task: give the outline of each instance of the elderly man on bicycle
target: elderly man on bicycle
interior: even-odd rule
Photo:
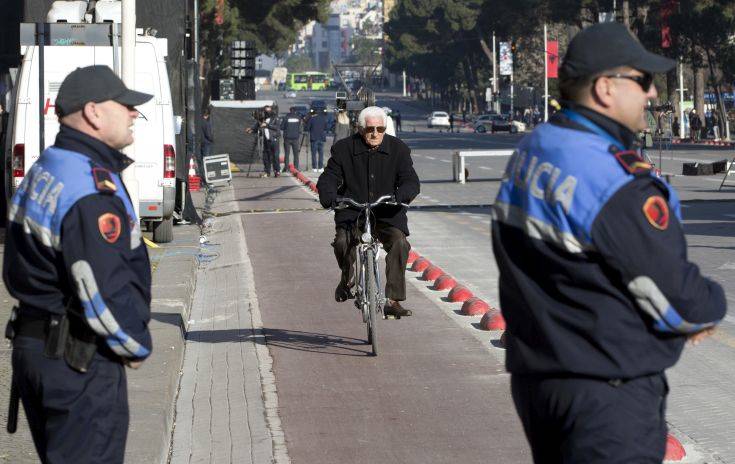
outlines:
[[[408,146],[397,138],[386,134],[386,115],[380,107],[371,106],[362,110],[358,119],[358,133],[336,142],[331,149],[331,156],[317,183],[321,205],[325,208],[335,207],[338,197],[350,198],[359,203],[373,202],[385,195],[393,195],[397,203],[410,203],[420,192],[420,182],[414,169]],[[411,315],[411,311],[402,307],[400,302],[405,300],[405,274],[410,245],[406,238],[409,234],[405,206],[397,205],[381,205],[373,209],[372,235],[381,242],[387,253],[386,259],[385,316],[401,317]],[[360,224],[356,224],[359,212],[353,209],[335,210],[336,236],[332,244],[341,273],[340,281],[335,291],[335,301],[342,302],[352,297],[354,250],[360,235]]]

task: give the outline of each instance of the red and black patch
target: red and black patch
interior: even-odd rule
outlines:
[[[615,152],[614,155],[618,161],[625,169],[628,172],[635,175],[646,174],[652,170],[652,166],[641,158],[637,152],[632,150]]]
[[[103,238],[109,243],[115,243],[118,239],[122,231],[121,222],[120,217],[112,213],[103,213],[98,219],[98,224],[99,230]]]
[[[665,199],[661,196],[655,195],[657,196],[650,196],[643,205],[643,213],[650,224],[654,227],[660,230],[664,230],[668,227],[670,214],[668,205]]]
[[[94,180],[96,189],[100,192],[104,193],[113,194],[117,191],[117,187],[113,179],[110,171],[106,169],[98,167],[92,167],[92,173]]]

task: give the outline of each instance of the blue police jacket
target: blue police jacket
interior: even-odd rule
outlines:
[[[138,220],[119,174],[131,162],[127,157],[96,139],[62,124],[54,145],[46,149],[30,169],[11,201],[5,249],[3,276],[6,285],[12,295],[19,300],[20,311],[38,316],[47,313],[64,314],[68,303],[80,309],[88,325],[114,354],[123,358],[140,359],[147,357],[152,349],[148,323],[150,318],[151,274],[147,251],[142,242]]]
[[[687,335],[713,325],[725,316],[725,294],[719,285],[701,276],[697,267],[687,260],[685,239],[682,231],[679,201],[674,190],[651,172],[651,167],[618,134],[630,132],[601,115],[588,110],[567,109],[523,139],[508,164],[493,210],[493,248],[500,272],[500,302],[508,327],[506,366],[512,374],[575,375],[607,379],[626,379],[660,372],[677,362]]]

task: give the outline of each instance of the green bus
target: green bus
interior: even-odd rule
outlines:
[[[329,77],[326,73],[311,71],[303,72],[289,73],[287,77],[287,88],[291,90],[326,90],[329,84]]]

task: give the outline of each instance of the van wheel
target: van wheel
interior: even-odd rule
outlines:
[[[156,243],[170,243],[173,239],[173,217],[169,217],[168,219],[165,219],[159,222],[152,222],[153,234],[153,241]]]

